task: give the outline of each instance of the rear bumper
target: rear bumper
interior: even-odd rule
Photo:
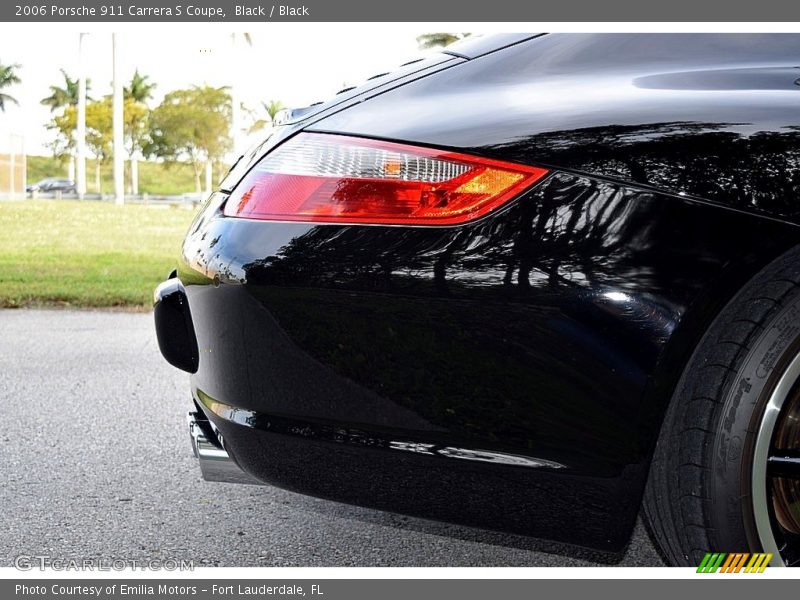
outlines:
[[[226,405],[199,392],[201,408],[219,432],[233,461],[259,480],[284,489],[334,501],[512,533],[543,538],[613,553],[620,551],[627,541],[630,527],[626,519],[607,519],[615,510],[625,515],[636,512],[637,498],[628,492],[639,480],[638,468],[627,469],[617,478],[591,478],[561,473],[563,466],[519,455],[417,441],[386,429],[348,425],[327,421],[269,415]]]
[[[286,369],[282,377],[295,387],[286,399],[297,401],[299,392],[305,399],[292,410],[286,405],[280,414],[247,409],[210,396],[195,384],[208,380],[209,369],[192,378],[196,410],[188,413],[189,440],[205,481],[250,484],[269,484],[318,497],[370,507],[545,538],[614,552],[624,546],[630,526],[626,521],[608,522],[604,516],[618,510],[632,515],[636,498],[621,492],[620,480],[627,479],[633,488],[640,476],[636,466],[610,477],[561,474],[571,469],[557,460],[460,442],[446,431],[347,380],[331,374],[329,369],[311,360],[297,365],[297,373]],[[290,341],[266,324],[270,318],[259,303],[253,303],[245,285],[190,289],[202,341],[212,321],[218,329],[215,347],[224,357],[204,358],[200,362],[210,368],[218,358],[224,358],[225,371],[216,371],[215,380],[238,387],[246,383],[234,366],[244,367],[243,353],[265,354],[269,344],[273,356],[295,354]],[[160,348],[170,363],[186,370],[204,371],[191,364],[196,356],[216,353],[198,350],[186,289],[175,277],[163,283],[156,292],[156,327]],[[263,383],[279,384],[280,372],[269,369],[258,375]],[[565,525],[561,515],[574,513],[577,506],[586,519],[569,519]],[[235,346],[219,346],[224,338]],[[254,336],[240,337],[245,329]],[[298,385],[304,378],[309,387]]]

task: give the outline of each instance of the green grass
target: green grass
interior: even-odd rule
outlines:
[[[189,164],[179,163],[168,165],[161,163],[140,161],[138,165],[139,175],[139,192],[155,195],[177,195],[195,192],[195,182],[192,168]],[[53,157],[28,155],[27,160],[27,179],[29,185],[47,177],[66,177],[68,168]],[[113,167],[111,163],[101,164],[101,192],[109,194],[113,192]],[[95,176],[95,163],[94,159],[88,159],[86,168],[87,192],[96,193]],[[129,176],[129,165],[126,160],[125,167],[126,182]]]
[[[0,307],[55,305],[83,307],[126,307],[143,308],[151,305],[153,288],[174,268],[182,239],[195,211],[176,207],[118,206],[109,203],[84,201],[27,200],[0,204]]]

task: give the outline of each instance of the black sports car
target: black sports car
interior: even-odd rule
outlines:
[[[187,235],[176,272],[156,290],[155,317],[161,351],[170,363],[190,373],[195,409],[189,418],[194,446],[206,479],[265,482],[324,498],[525,534],[613,552],[624,549],[641,506],[663,554],[675,565],[697,565],[707,551],[772,553],[772,565],[800,562],[800,35],[513,35],[468,40],[340,94],[330,101],[291,113],[268,139],[241,157],[199,214]]]

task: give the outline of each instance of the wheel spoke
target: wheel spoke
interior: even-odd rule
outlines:
[[[768,470],[768,474],[773,477],[781,477],[793,479],[800,479],[800,451],[796,450],[783,450],[773,449],[767,461]]]

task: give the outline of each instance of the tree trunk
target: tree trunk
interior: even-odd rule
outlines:
[[[131,193],[134,195],[138,195],[138,159],[135,154],[131,156],[130,162],[131,188]]]
[[[200,169],[199,169],[197,161],[193,160],[192,163],[195,179],[195,190],[197,194],[201,194],[202,192],[200,173]]]
[[[205,192],[206,196],[210,195],[212,191],[213,179],[213,167],[211,159],[207,159],[205,167]]]
[[[102,194],[101,183],[101,167],[100,162],[97,158],[95,161],[95,189],[97,194]]]

